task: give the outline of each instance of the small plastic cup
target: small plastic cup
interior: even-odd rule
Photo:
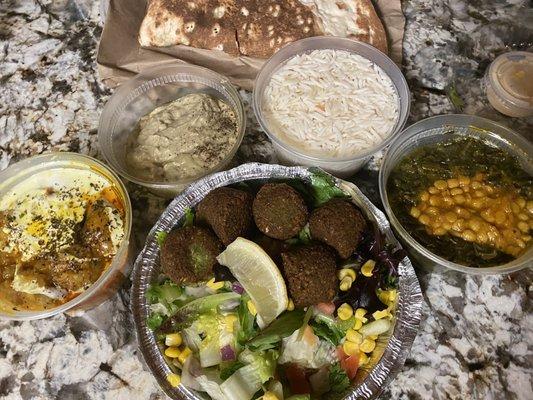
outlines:
[[[515,117],[528,117],[533,115],[533,53],[520,51],[516,51],[503,54],[496,58],[491,64],[488,69],[485,77],[486,87],[486,93],[489,101],[496,110],[508,116]]]

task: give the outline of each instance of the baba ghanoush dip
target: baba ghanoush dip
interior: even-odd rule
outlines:
[[[192,93],[163,105],[141,118],[135,132],[128,146],[127,164],[134,175],[150,180],[165,181],[175,181],[195,177],[204,174],[214,168],[230,153],[236,142],[238,134],[237,123],[237,118],[233,109],[227,103],[222,100],[203,93]]]
[[[111,264],[124,238],[124,205],[114,185],[96,171],[73,168],[60,168],[39,172],[17,184],[0,198],[0,311],[6,312],[23,311],[38,311],[54,308],[74,298],[92,285]]]

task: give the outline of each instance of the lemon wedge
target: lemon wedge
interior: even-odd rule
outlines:
[[[225,250],[216,258],[221,265],[228,267],[233,275],[240,283],[249,295],[254,304],[257,311],[257,320],[260,327],[263,328],[269,324],[286,309],[288,301],[287,288],[284,280],[277,266],[265,251],[257,244],[252,241],[239,237],[236,240],[229,244]]]

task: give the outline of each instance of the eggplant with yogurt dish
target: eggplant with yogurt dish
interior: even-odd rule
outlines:
[[[0,311],[7,313],[22,311],[36,311],[52,309],[76,297],[94,283],[110,265],[124,238],[124,205],[115,187],[105,178],[94,171],[64,168],[58,171],[38,173],[18,184],[0,198]]]
[[[188,388],[206,393],[215,400],[342,398],[353,382],[358,382],[381,356],[384,347],[375,344],[384,343],[393,323],[397,300],[398,264],[405,254],[386,245],[380,231],[366,220],[358,209],[327,175],[317,172],[309,185],[299,181],[248,182],[239,186],[213,189],[194,209],[189,209],[177,228],[168,233],[158,232],[156,236],[160,246],[161,276],[150,285],[147,295],[150,306],[148,325],[154,332],[172,373],[166,378],[173,387],[182,384]]]
[[[421,147],[405,157],[392,171],[388,181],[387,190],[392,210],[402,225],[416,241],[433,253],[453,262],[472,267],[489,267],[503,264],[523,255],[532,244],[533,216],[533,177],[522,168],[515,157],[483,140],[470,137],[463,137]]]

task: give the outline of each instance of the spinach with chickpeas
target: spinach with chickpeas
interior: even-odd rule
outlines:
[[[489,267],[506,263],[522,255],[532,243],[533,217],[533,178],[520,165],[517,159],[505,151],[482,140],[470,137],[463,137],[421,147],[404,158],[393,170],[390,176],[387,189],[392,210],[402,225],[414,239],[432,252],[450,261],[473,267]]]

